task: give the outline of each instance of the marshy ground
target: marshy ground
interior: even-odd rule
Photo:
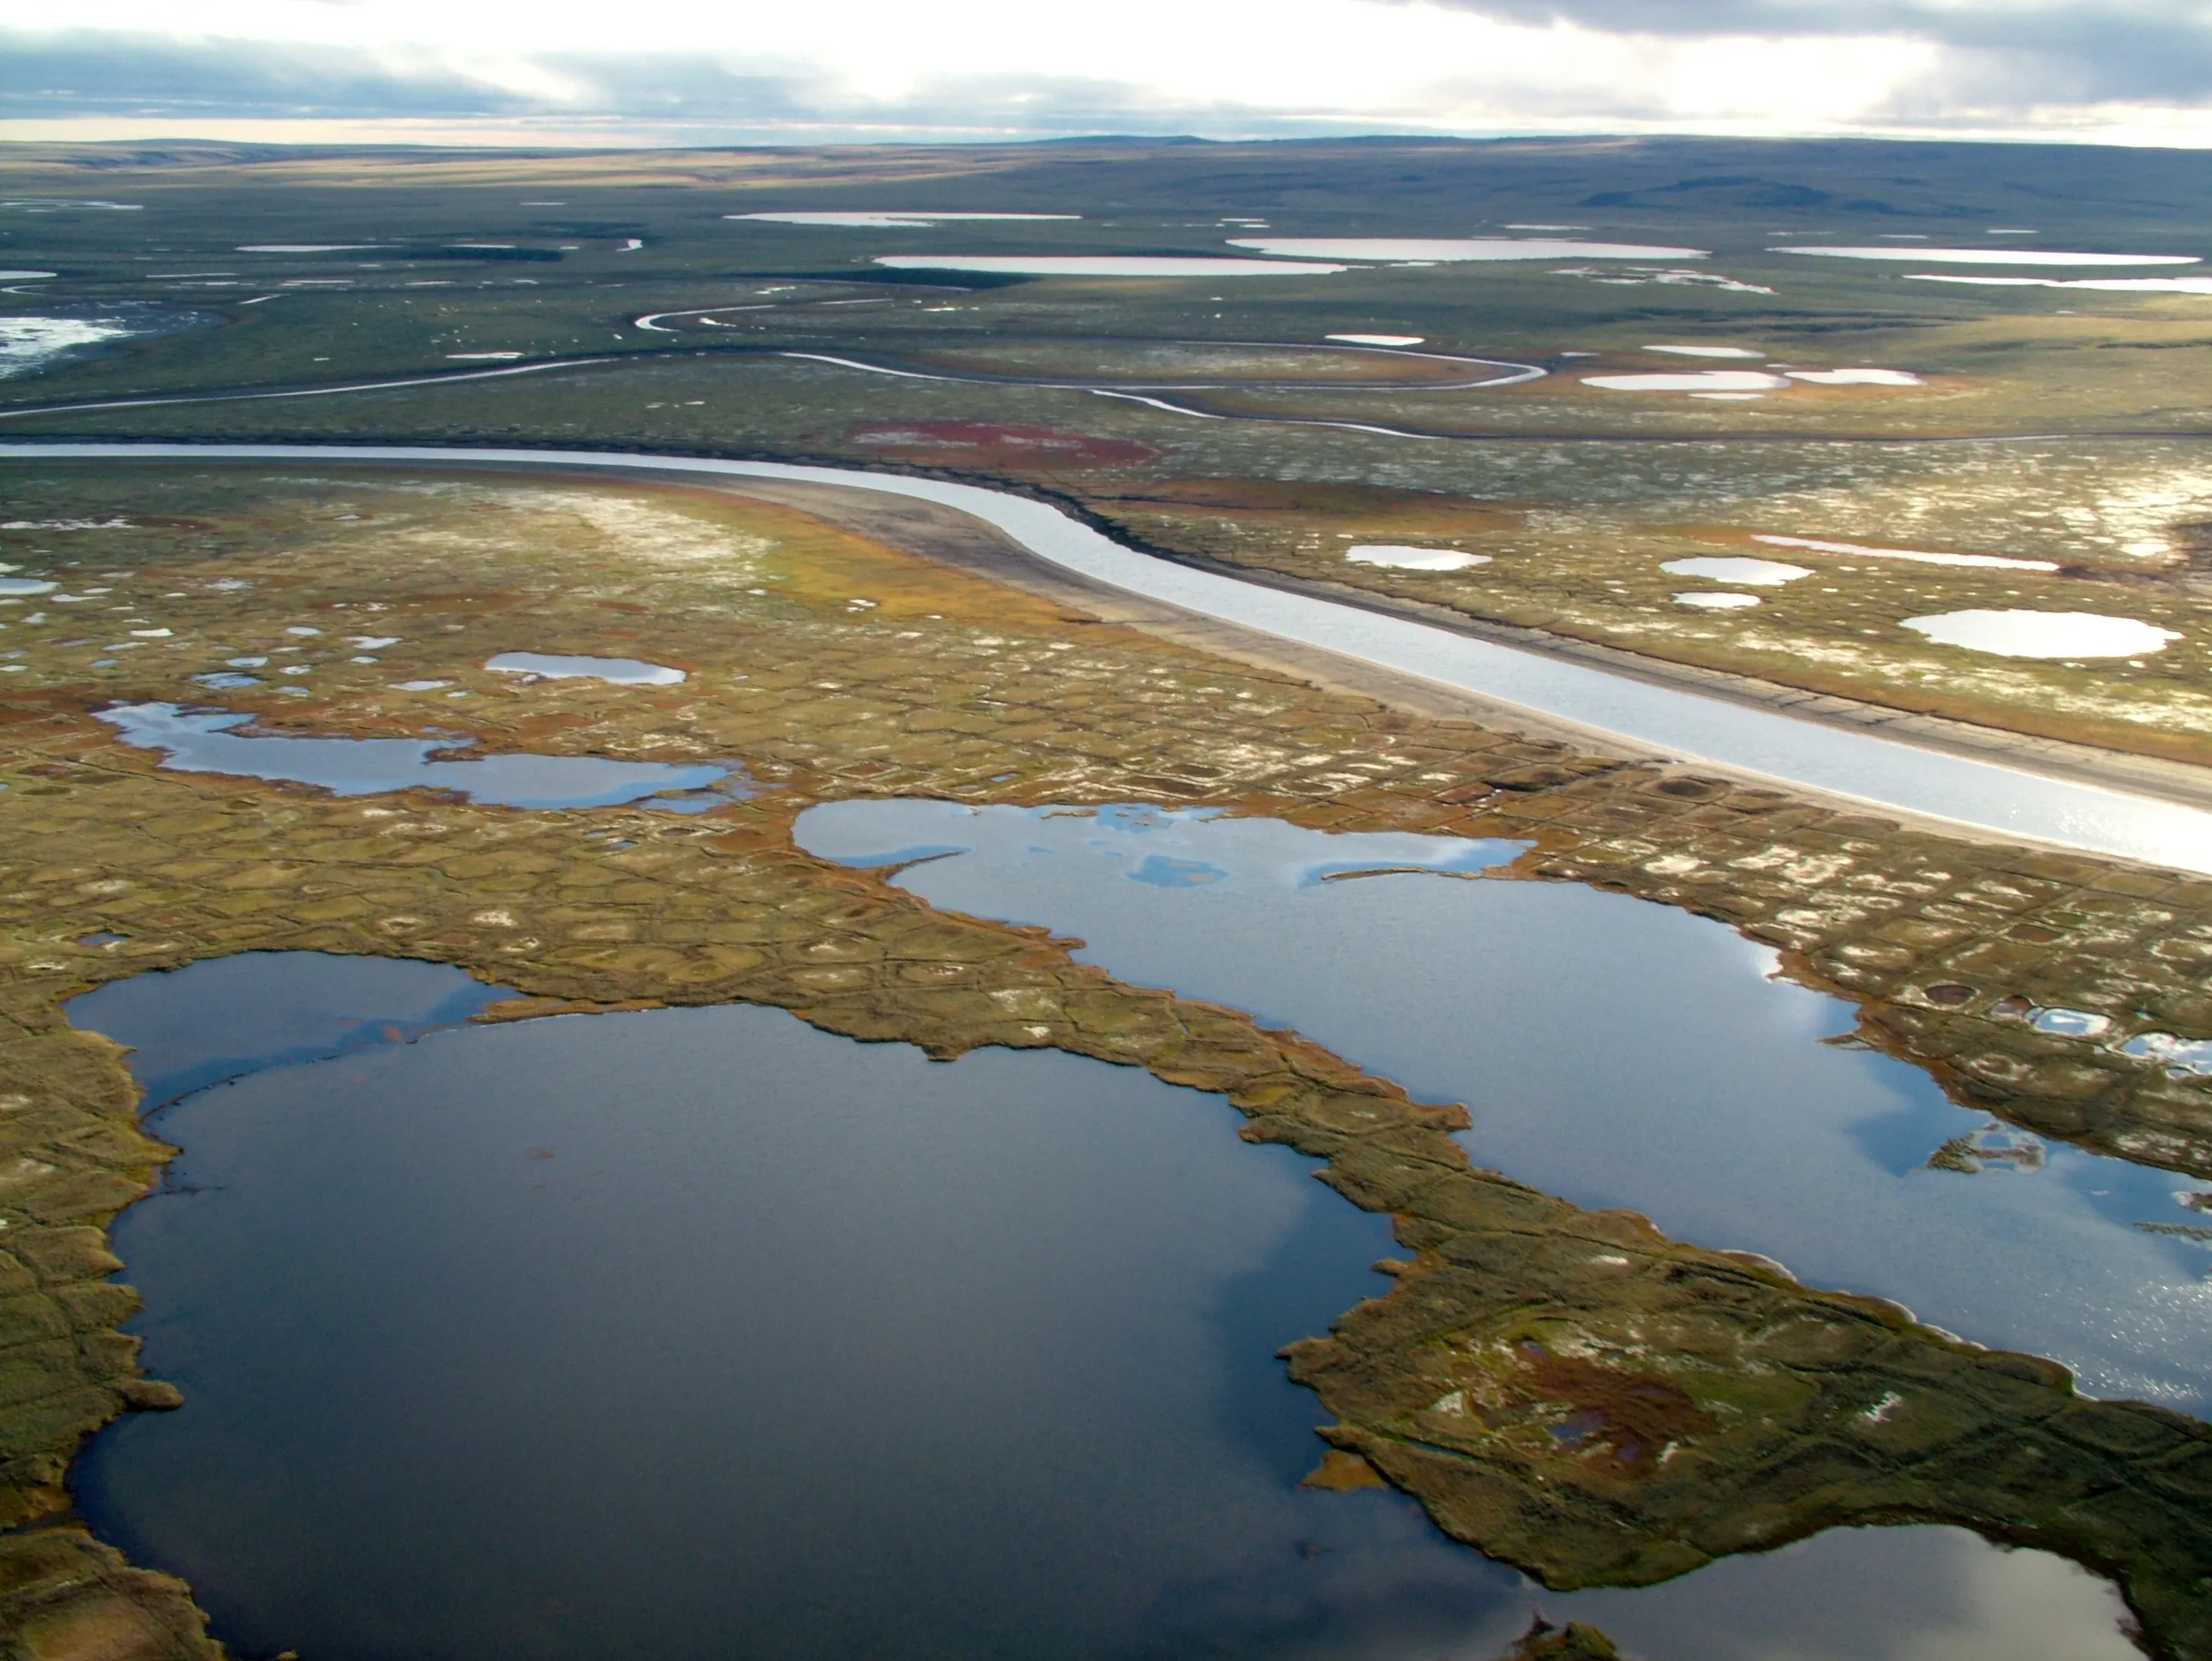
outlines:
[[[2020,1018],[2022,1008],[2155,1010],[2159,1029],[2201,1037],[2212,885],[1903,831],[1765,792],[1389,710],[966,576],[789,508],[715,493],[389,470],[15,466],[9,499],[54,528],[33,533],[59,587],[14,609],[103,622],[10,626],[27,667],[5,693],[13,755],[0,804],[11,858],[7,1222],[17,1280],[6,1440],[15,1523],[65,1515],[69,1452],[115,1412],[170,1399],[137,1373],[99,1228],[154,1176],[164,1151],[133,1129],[133,1090],[112,1046],[63,1022],[61,1000],[117,976],[248,949],[371,953],[450,962],[526,994],[494,1015],[738,1000],[786,1006],[826,1030],[956,1054],[981,1045],[1063,1048],[1230,1095],[1257,1137],[1323,1158],[1340,1192],[1398,1219],[1399,1289],[1296,1352],[1293,1368],[1338,1418],[1331,1440],[1418,1497],[1450,1532],[1561,1585],[1639,1582],[1846,1520],[1952,1520],[2075,1555],[2119,1578],[2160,1645],[2202,1652],[2194,1498],[2212,1439],[2177,1415],[2079,1399],[2049,1363],[1971,1350],[1869,1300],[1808,1290],[1753,1260],[1668,1241],[1634,1217],[1584,1212],[1468,1166],[1448,1133],[1464,1118],[1238,1014],[1115,983],[1044,934],[937,912],[883,880],[799,853],[789,827],[812,802],[869,797],[1207,804],[1334,830],[1413,830],[1533,841],[1512,876],[1595,882],[1721,917],[1784,949],[1792,973],[1864,999],[1863,1032],[2021,1125],[2204,1176],[2201,1082],[2116,1050],[2119,1026],[2069,1038]],[[270,730],[411,737],[430,727],[481,749],[742,763],[763,790],[704,813],[483,808],[424,793],[363,797],[167,770],[89,715],[100,702],[189,695],[191,675],[243,656],[307,670],[222,694]],[[50,1528],[12,1537],[27,1633],[143,1618],[188,1632],[177,1588],[113,1567],[81,1579],[101,1548]],[[500,651],[641,652],[688,675],[678,687],[516,680],[482,667]],[[1560,1440],[1543,1427],[1595,1414],[1605,1434]]]
[[[1875,1300],[1802,1287],[1769,1264],[1472,1170],[1438,1105],[1243,1014],[1117,982],[1044,933],[937,911],[885,879],[802,853],[791,826],[810,804],[867,797],[1206,806],[1316,827],[1522,839],[1530,850],[1492,880],[1584,883],[1713,917],[1778,949],[1789,976],[1857,1003],[1857,1036],[2010,1127],[1928,1158],[1954,1171],[2003,1161],[2023,1134],[2212,1179],[2212,882],[1943,834],[1344,684],[1021,572],[988,534],[843,496],[395,468],[1,462],[0,1153],[0,1641],[24,1657],[210,1653],[187,1587],[127,1564],[70,1520],[67,1467],[86,1434],[176,1392],[140,1374],[103,1229],[161,1171],[116,1049],[66,1024],[64,999],[128,974],[253,949],[429,959],[524,992],[495,1015],[740,1001],[784,1007],[825,1031],[928,1050],[1056,1047],[1229,1096],[1254,1138],[1316,1156],[1348,1201],[1395,1220],[1396,1283],[1291,1355],[1334,1421],[1326,1482],[1395,1483],[1455,1537],[1560,1585],[1642,1583],[1845,1522],[1947,1521],[2070,1556],[2121,1584],[2156,1654],[2212,1656],[2204,1524],[2212,1432],[2171,1411],[2083,1399],[2049,1361],[1972,1349]],[[1871,183],[1851,148],[1686,142],[1610,147],[1206,148],[1208,160],[1086,149],[433,160],[395,174],[374,158],[21,149],[5,158],[0,266],[58,274],[9,286],[0,320],[161,315],[0,379],[0,436],[386,440],[690,451],[926,471],[1049,495],[1143,545],[1703,674],[2166,766],[2191,790],[2212,757],[2204,524],[2212,521],[2204,295],[1916,282],[1910,268],[1771,253],[1792,240],[1954,242],[2022,221],[2014,153],[1913,151],[1913,171]],[[420,791],[362,797],[163,767],[95,713],[145,701],[219,704],[271,731],[742,770],[754,793],[706,808],[503,809]],[[1258,215],[1273,234],[1469,234],[1475,221],[1574,221],[1613,240],[1711,249],[1700,261],[1370,267],[1262,282],[985,279],[874,267],[915,252],[1219,255]],[[2048,155],[2033,215],[2049,246],[2201,254],[2202,180],[2154,155],[2115,192],[2104,155]],[[2016,609],[2134,619],[2171,637],[2133,657],[2039,659],[1948,646],[1907,620]],[[749,212],[921,201],[1085,217],[888,228],[736,222]],[[1705,367],[1683,343],[1761,355],[1715,364],[1786,381],[1744,403],[1586,384]],[[683,671],[673,685],[520,678],[486,666],[514,652],[629,658]],[[1809,573],[1776,585],[1709,580],[1669,564],[1754,555]],[[1484,556],[1452,571],[1347,560],[1376,544]],[[1547,369],[1513,385],[1466,386],[1462,356]],[[1346,331],[1417,338],[1424,359],[1326,347]],[[1856,367],[1907,372],[1917,385],[1790,380]],[[1528,1640],[1529,1655],[1606,1652],[1578,1628]]]

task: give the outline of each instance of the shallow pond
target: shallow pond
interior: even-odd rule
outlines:
[[[1637,261],[1704,258],[1708,251],[1684,247],[1603,243],[1568,239],[1527,237],[1521,238],[1423,239],[1387,238],[1266,238],[1231,239],[1231,246],[1297,258],[1400,262],[1487,262],[1579,258]]]
[[[1344,550],[1346,561],[1395,568],[1429,571],[1455,571],[1491,562],[1493,556],[1453,550],[1391,544],[1356,544]]]
[[[2181,634],[2133,618],[2078,612],[2052,612],[2014,609],[1971,609],[1904,619],[1902,626],[1938,643],[2000,656],[2058,659],[2139,656],[2159,652]]]
[[[1209,278],[1293,276],[1337,274],[1348,269],[1342,264],[1205,256],[878,256],[872,263],[891,269],[939,270],[1017,275],[1079,277],[1205,277]]]
[[[927,228],[940,221],[1073,221],[1081,216],[1073,215],[975,212],[943,212],[890,209],[887,210],[817,210],[753,213],[724,215],[726,219],[799,226],[874,228]]]
[[[529,676],[544,679],[588,678],[615,685],[669,685],[681,683],[687,678],[684,670],[636,659],[579,655],[547,654],[527,652],[510,652],[495,655],[483,665],[489,671]]]
[[[1756,586],[1775,586],[1814,574],[1810,568],[1750,557],[1693,557],[1662,562],[1661,570],[1672,573],[1712,580],[1741,583]]]
[[[1383,1222],[1346,1206],[1286,1150],[1244,1145],[1221,1100],[1059,1052],[982,1052],[949,1065],[817,1033],[783,1012],[743,1007],[580,1016],[456,1030],[283,1065],[352,1042],[363,1009],[455,1018],[489,992],[435,965],[377,964],[289,953],[141,978],[79,999],[71,1016],[140,1047],[139,1064],[172,1082],[217,1059],[191,1053],[194,1017],[261,991],[282,1029],[212,1037],[233,1065],[258,1042],[263,1070],[185,1099],[157,1123],[184,1149],[164,1192],[124,1215],[117,1243],[148,1303],[146,1364],[185,1389],[182,1412],[133,1417],[99,1437],[78,1471],[80,1506],[106,1538],[191,1579],[232,1646],[343,1661],[436,1658],[1306,1657],[1477,1660],[1500,1652],[1531,1612],[1595,1620],[1656,1661],[2110,1661],[2129,1656],[2107,1588],[2042,1553],[2001,1553],[1954,1529],[1843,1531],[1650,1591],[1552,1597],[1443,1538],[1399,1495],[1301,1490],[1319,1411],[1271,1354],[1384,1284],[1364,1266],[1389,1246]]]
[[[1629,391],[1750,392],[1786,388],[1790,384],[1784,377],[1756,370],[1706,370],[1701,371],[1636,373],[1582,377],[1583,384],[1604,390]]]
[[[252,736],[237,731],[254,720],[252,715],[221,711],[188,711],[168,703],[149,703],[96,712],[125,744],[163,750],[165,768],[313,785],[349,797],[419,788],[453,791],[480,803],[520,808],[566,809],[620,805],[655,797],[651,805],[678,811],[702,811],[746,793],[730,767],[713,764],[675,765],[593,757],[505,755],[465,760],[433,759],[471,741],[452,736],[425,740]]]
[[[1917,550],[1871,546],[1861,543],[1771,534],[1753,535],[1753,541],[1766,545],[1846,555],[1960,567],[2050,571],[2060,569],[2057,561],[2018,559],[2002,556]]]
[[[1905,263],[1924,262],[1991,265],[2097,266],[2145,266],[2193,264],[2202,263],[2197,256],[2130,254],[2042,250],[2013,247],[1947,248],[1850,246],[1799,246],[1774,248],[1771,252],[1833,258]]]
[[[895,801],[826,803],[800,816],[795,837],[811,852],[860,865],[931,856],[895,879],[940,908],[1044,926],[1088,943],[1078,955],[1127,981],[1231,1005],[1300,1032],[1426,1100],[1467,1102],[1475,1123],[1462,1137],[1476,1161],[1584,1206],[1637,1210],[1679,1239],[1770,1255],[1810,1284],[1884,1295],[1974,1341],[2055,1357],[2076,1370],[2088,1393],[2154,1400],[2200,1412],[2212,1399],[2212,1253],[2196,1240],[2143,1228],[2194,1220],[2179,1202],[2203,1185],[2017,1132],[1951,1104],[1917,1068],[1836,1042],[1854,1026],[1850,1005],[1776,979],[1777,955],[1722,925],[1665,906],[1577,887],[1408,875],[1411,867],[1479,869],[1483,846],[1444,838],[1334,836],[1274,821],[1128,808],[1086,812]],[[1164,886],[1145,874],[1165,868],[1203,875]],[[1401,873],[1346,880],[1359,868]]]

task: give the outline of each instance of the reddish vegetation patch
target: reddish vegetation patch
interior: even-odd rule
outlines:
[[[1669,1442],[1717,1429],[1716,1422],[1685,1392],[1661,1379],[1620,1371],[1585,1360],[1554,1355],[1533,1340],[1518,1344],[1520,1366],[1509,1414],[1546,1404],[1568,1403],[1574,1410],[1547,1428],[1564,1451],[1601,1443],[1624,1472],[1646,1475]]]
[[[1133,440],[1098,437],[1042,427],[963,421],[856,423],[847,429],[846,439],[853,444],[947,459],[1042,463],[1054,466],[1083,468],[1146,463],[1159,454],[1152,446]]]

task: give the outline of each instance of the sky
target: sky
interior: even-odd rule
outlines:
[[[2212,147],[2212,0],[634,0],[619,6],[536,0],[76,0],[70,6],[0,0],[0,138],[147,138],[640,144],[1018,139],[1105,133],[1241,137],[1674,132],[1756,136],[1944,136]]]

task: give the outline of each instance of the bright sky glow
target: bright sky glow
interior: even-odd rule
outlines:
[[[2112,27],[2085,36],[2112,61],[2087,67],[2065,31],[2095,0],[1906,0],[1866,9],[1765,0],[1672,0],[1663,8],[1571,0],[1548,8],[1498,0],[1124,0],[1110,12],[1014,0],[830,0],[795,7],[645,0],[612,18],[601,8],[479,0],[83,0],[62,16],[28,0],[0,0],[0,51],[17,65],[0,113],[0,137],[342,136],[531,137],[563,130],[619,143],[722,138],[996,137],[1071,131],[1194,132],[1219,136],[1363,132],[1698,131],[1749,135],[1867,131],[2212,144],[2212,89],[2175,86],[2172,32],[2212,33],[2189,0],[2139,0]],[[2170,42],[2130,76],[2127,25]]]

